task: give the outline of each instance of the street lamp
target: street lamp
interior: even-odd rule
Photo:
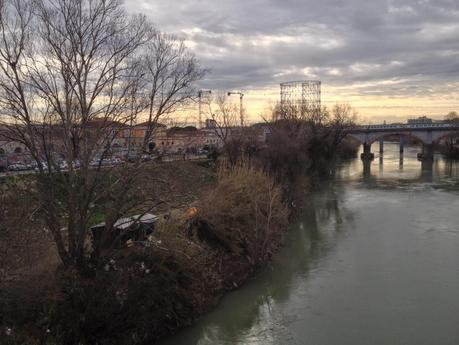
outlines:
[[[210,90],[200,90],[199,89],[198,94],[199,116],[199,128],[201,128],[203,127],[202,122],[202,95],[205,94],[209,94],[209,95],[213,92]]]
[[[228,92],[227,94],[228,96],[235,95],[239,95],[240,97],[240,117],[241,125],[243,128],[244,124],[244,117],[243,100],[244,94],[240,92]]]

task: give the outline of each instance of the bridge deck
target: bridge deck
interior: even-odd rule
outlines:
[[[349,133],[360,133],[390,131],[417,131],[421,130],[424,131],[429,130],[436,131],[440,130],[453,131],[459,131],[459,124],[430,123],[432,124],[402,124],[380,125],[374,125],[356,126],[348,129]]]

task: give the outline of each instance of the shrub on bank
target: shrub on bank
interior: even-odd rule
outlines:
[[[178,263],[173,253],[162,252],[156,249],[136,247],[124,250],[114,257],[102,272],[98,272],[95,278],[86,279],[71,272],[65,272],[61,280],[64,297],[57,304],[52,322],[52,332],[62,344],[140,344],[152,341],[190,323],[194,317],[194,308],[189,296],[192,292],[189,288],[192,272],[187,272]]]
[[[272,179],[260,171],[242,166],[224,172],[218,185],[201,203],[201,216],[209,224],[207,237],[213,236],[230,252],[235,255],[246,258],[255,265],[264,263],[278,246],[287,225],[288,210],[283,201],[281,189],[275,185]]]
[[[359,148],[359,144],[350,140],[346,139],[342,141],[338,147],[337,156],[341,159],[352,159],[357,157],[358,155]]]
[[[238,167],[222,172],[216,187],[201,199],[197,219],[207,228],[194,229],[200,236],[190,231],[190,219],[184,216],[182,212],[174,212],[159,224],[159,237],[148,247],[136,245],[118,250],[107,265],[88,276],[73,270],[59,271],[51,289],[35,284],[34,295],[17,289],[17,294],[2,295],[0,306],[4,312],[0,322],[12,328],[12,334],[5,338],[8,343],[47,344],[149,344],[159,337],[174,333],[178,329],[190,324],[194,319],[210,309],[225,290],[236,288],[252,275],[255,269],[265,264],[280,244],[287,225],[288,210],[283,201],[281,189],[265,173],[246,167]]]
[[[288,211],[282,201],[281,191],[268,176],[259,171],[243,167],[239,167],[223,173],[217,186],[202,200],[199,209],[200,224],[208,224],[207,233],[198,237],[188,232],[188,220],[172,214],[162,225],[159,243],[151,247],[133,247],[119,251],[108,266],[94,278],[86,279],[68,272],[62,277],[64,297],[56,308],[53,332],[62,343],[79,342],[83,344],[136,344],[147,343],[189,324],[198,316],[207,311],[224,289],[233,288],[243,282],[258,267],[267,261],[280,243],[287,224]],[[208,240],[211,236],[219,241],[217,247]]]
[[[445,141],[441,146],[440,144],[440,150],[444,156],[445,158],[455,160],[459,159],[459,147],[455,141],[451,139]]]

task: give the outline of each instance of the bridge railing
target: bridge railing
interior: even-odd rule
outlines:
[[[353,131],[358,131],[379,130],[400,130],[423,129],[438,129],[455,130],[459,130],[459,124],[431,123],[427,124],[395,124],[383,125],[385,124],[379,125],[366,125],[350,127],[348,130]]]

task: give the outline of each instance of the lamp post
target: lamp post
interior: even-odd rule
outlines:
[[[209,95],[213,92],[210,90],[199,90],[198,93],[198,101],[199,111],[199,128],[201,128],[203,127],[202,120],[202,95],[205,94],[209,94]]]
[[[228,96],[235,95],[239,95],[240,97],[240,115],[241,127],[245,126],[244,125],[244,115],[243,100],[244,94],[240,92],[228,92]]]

